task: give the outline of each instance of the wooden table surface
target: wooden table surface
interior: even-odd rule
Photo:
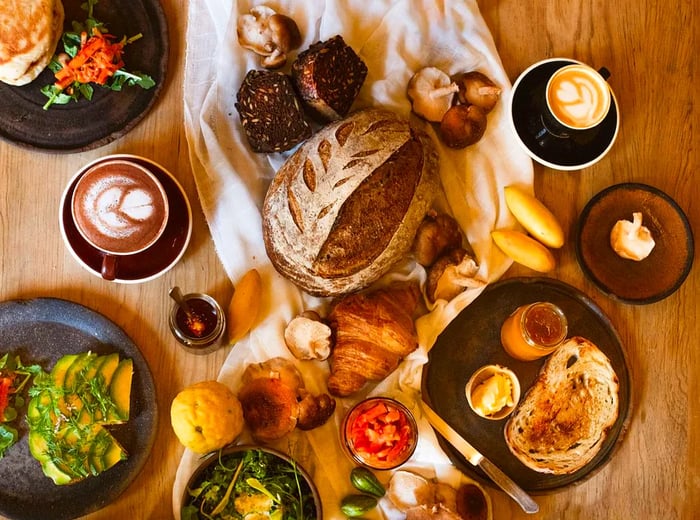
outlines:
[[[169,22],[171,45],[168,80],[162,95],[147,117],[128,135],[104,147],[84,153],[57,155],[20,148],[0,141],[0,301],[44,296],[68,299],[89,306],[121,326],[140,347],[153,373],[160,416],[155,446],[144,470],[116,502],[87,517],[91,519],[133,518],[164,519],[171,517],[171,489],[182,450],[169,425],[169,404],[176,393],[190,383],[216,376],[228,350],[200,357],[183,352],[167,329],[168,289],[177,284],[187,291],[206,291],[227,305],[233,289],[218,259],[200,207],[190,167],[184,130],[182,93],[187,13],[187,0],[162,0]],[[570,236],[577,217],[587,201],[606,186],[635,180],[655,186],[672,196],[686,212],[700,241],[700,189],[696,169],[697,138],[693,141],[693,126],[699,124],[694,104],[699,78],[694,69],[695,42],[693,28],[699,20],[691,2],[660,3],[649,0],[555,0],[548,2],[530,0],[478,1],[493,35],[504,66],[512,82],[531,63],[549,57],[571,57],[612,71],[610,82],[620,104],[621,128],[616,144],[602,162],[578,172],[557,172],[535,164],[535,193],[558,215]],[[619,449],[609,463],[591,479],[556,494],[536,497],[541,509],[536,518],[649,519],[693,518],[700,505],[700,412],[697,404],[700,388],[699,307],[700,281],[698,261],[680,290],[663,301],[644,306],[623,305],[608,299],[585,278],[576,261],[571,239],[558,254],[558,268],[549,275],[577,287],[599,304],[619,331],[632,373],[633,403],[631,423]],[[62,244],[57,219],[60,195],[74,172],[91,160],[112,153],[131,153],[151,158],[172,171],[184,187],[193,206],[194,228],[191,243],[182,261],[162,277],[144,284],[126,285],[105,282],[82,269]],[[503,494],[492,489],[495,518],[526,518],[525,514]],[[536,274],[515,265],[505,276]]]

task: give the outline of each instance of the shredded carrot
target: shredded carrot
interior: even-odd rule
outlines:
[[[121,56],[123,51],[124,41],[114,43],[115,37],[107,33],[102,33],[94,28],[93,35],[88,38],[85,32],[81,33],[81,47],[77,54],[60,69],[55,75],[56,79],[55,86],[62,90],[76,82],[85,84],[94,83],[104,85],[115,72],[124,66]]]

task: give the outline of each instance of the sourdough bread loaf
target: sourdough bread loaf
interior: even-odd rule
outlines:
[[[268,189],[263,206],[263,232],[266,251],[273,264],[280,273],[311,294],[319,296],[333,296],[352,292],[366,287],[390,270],[394,264],[408,253],[418,227],[431,205],[439,184],[437,154],[429,137],[392,112],[384,109],[373,108],[360,111],[325,127],[304,143],[280,168]]]
[[[619,412],[619,387],[618,378],[607,356],[590,341],[581,337],[574,337],[569,339],[546,360],[535,382],[506,425],[504,432],[506,442],[510,450],[523,464],[538,472],[556,474],[567,474],[575,472],[590,462],[599,451],[610,429],[617,419]]]

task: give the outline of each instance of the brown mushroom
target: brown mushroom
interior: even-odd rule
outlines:
[[[425,267],[432,265],[444,252],[462,245],[462,235],[457,221],[449,215],[443,213],[439,214],[434,211],[430,211],[426,216],[419,226],[414,240],[413,249],[417,263]]]
[[[458,98],[461,103],[475,105],[487,113],[491,111],[499,99],[502,89],[496,85],[491,79],[482,73],[477,71],[471,71],[460,75],[455,82],[459,88]]]
[[[448,147],[455,148],[463,148],[478,142],[485,133],[487,122],[486,114],[482,109],[475,105],[455,105],[446,112],[440,123],[440,133],[443,140]]]
[[[301,36],[297,25],[292,19],[284,15],[276,13],[272,8],[260,5],[252,8],[249,13],[239,16],[237,23],[237,32],[240,45],[261,55],[261,63],[264,68],[273,69],[282,67],[287,62],[287,54],[301,45]]]
[[[428,270],[428,275],[426,283],[426,294],[431,302],[441,299],[446,301],[450,301],[466,289],[470,287],[478,287],[483,286],[484,282],[476,278],[479,267],[473,257],[465,249],[457,248],[440,257]]]

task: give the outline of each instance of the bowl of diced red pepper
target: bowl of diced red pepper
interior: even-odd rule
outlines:
[[[358,403],[348,411],[344,419],[341,430],[342,442],[347,452],[356,463],[376,470],[386,470],[395,468],[406,462],[412,455],[417,445],[418,431],[414,417],[406,406],[394,399],[386,397],[371,397]]]

